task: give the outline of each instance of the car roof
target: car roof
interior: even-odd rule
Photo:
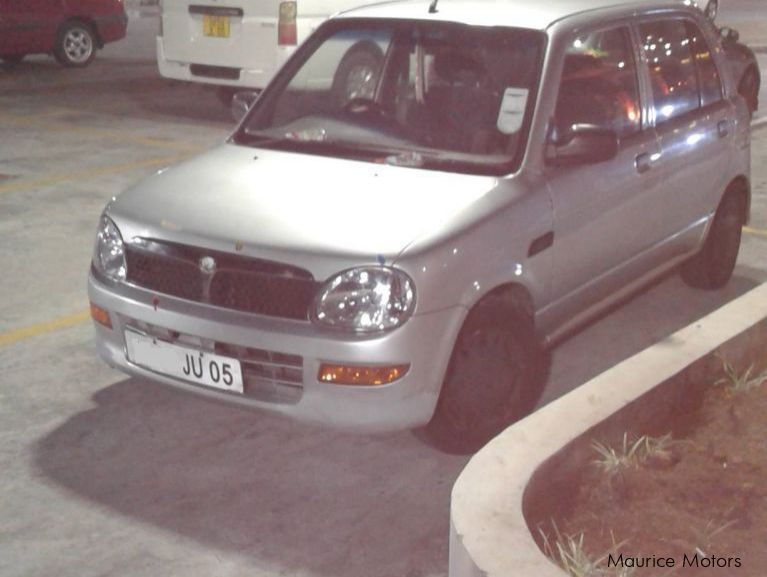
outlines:
[[[691,0],[495,0],[438,0],[436,13],[428,12],[432,0],[395,0],[363,6],[343,13],[340,17],[350,17],[411,19],[459,22],[474,25],[502,25],[541,30],[545,30],[554,23],[567,17],[592,11],[613,11],[617,8],[629,13],[654,9],[675,8],[695,5]]]

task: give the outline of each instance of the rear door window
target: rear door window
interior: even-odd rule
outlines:
[[[722,98],[721,81],[710,49],[700,29],[692,22],[682,19],[668,19],[641,24],[639,28],[651,78],[656,124],[661,124],[704,106],[717,102]]]

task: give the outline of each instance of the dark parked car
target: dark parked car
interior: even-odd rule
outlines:
[[[738,93],[744,97],[752,114],[758,109],[758,99],[761,81],[759,67],[755,53],[746,45],[739,41],[739,35],[736,30],[724,27],[720,30],[724,49],[738,87]]]
[[[85,67],[93,58],[97,49],[106,43],[118,40],[126,36],[127,18],[122,0],[0,0],[0,59],[7,64],[17,64],[28,54],[45,53],[53,54],[62,65],[70,67]]]

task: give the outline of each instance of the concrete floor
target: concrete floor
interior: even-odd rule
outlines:
[[[47,57],[33,57],[14,70],[0,73],[0,317],[0,576],[168,576],[433,577],[446,575],[449,495],[452,483],[468,459],[437,453],[412,432],[366,437],[309,427],[266,413],[245,412],[178,393],[116,373],[95,358],[84,286],[98,214],[108,199],[161,166],[215,145],[226,137],[232,123],[211,91],[160,80],[153,61],[153,19],[135,18],[125,43],[112,45],[86,70],[63,70]],[[754,132],[753,216],[733,282],[721,292],[691,291],[671,276],[557,348],[545,403],[767,279],[767,129]]]

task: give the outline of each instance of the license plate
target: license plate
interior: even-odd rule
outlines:
[[[230,18],[227,16],[203,15],[203,36],[226,38],[230,37]]]
[[[131,331],[126,331],[125,336],[128,359],[135,364],[142,366],[159,373],[186,381],[231,392],[243,393],[243,385],[241,368],[239,360],[169,343]]]

